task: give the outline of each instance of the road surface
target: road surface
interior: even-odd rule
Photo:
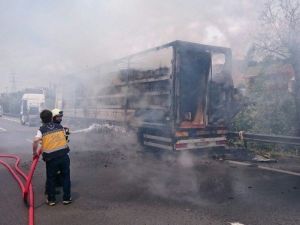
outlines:
[[[134,135],[126,133],[91,132],[89,133],[79,133],[71,135],[71,167],[73,203],[67,206],[61,205],[61,195],[58,196],[58,204],[52,208],[45,204],[44,188],[45,180],[45,163],[40,159],[33,181],[35,196],[35,220],[37,225],[102,225],[228,225],[232,224],[255,225],[300,225],[300,176],[273,171],[270,171],[251,166],[233,164],[226,161],[214,161],[202,155],[196,155],[186,152],[174,154],[170,153],[156,153],[143,151],[136,143]],[[28,170],[31,158],[31,141],[37,128],[24,126],[10,118],[0,118],[0,152],[20,154],[22,158],[21,168]],[[19,225],[27,224],[27,211],[23,204],[20,191],[16,183],[5,169],[0,164],[0,225]],[[73,131],[77,128],[71,126]]]

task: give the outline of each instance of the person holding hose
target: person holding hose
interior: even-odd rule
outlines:
[[[52,116],[52,112],[46,109],[39,114],[43,124],[39,129],[33,141],[33,157],[37,156],[37,151],[39,143],[41,142],[42,152],[42,157],[46,164],[47,186],[47,199],[46,201],[49,206],[53,206],[56,204],[55,187],[55,180],[58,171],[61,171],[61,174],[63,182],[63,204],[66,205],[72,203],[71,194],[70,167],[70,159],[68,154],[70,150],[65,135],[65,131],[62,125],[53,122]]]
[[[52,110],[53,122],[59,124],[61,124],[63,115],[63,111],[57,108],[56,108]],[[70,136],[69,128],[65,127],[62,128],[64,128],[67,142],[69,142],[69,134]]]
[[[51,111],[52,113],[53,123],[61,124],[63,115],[63,111],[57,108],[56,108]],[[57,174],[55,178],[55,187],[62,187],[63,181],[61,174],[61,171],[57,171]],[[64,127],[66,140],[69,142],[68,138],[70,133],[68,128]],[[45,194],[47,197],[48,193],[48,183],[46,179],[45,190]],[[60,194],[60,191],[58,190],[56,190],[55,194]]]

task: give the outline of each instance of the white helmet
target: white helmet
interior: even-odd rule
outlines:
[[[59,116],[63,116],[63,111],[57,108],[56,108],[52,110],[52,117]]]

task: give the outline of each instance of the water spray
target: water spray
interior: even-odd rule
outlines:
[[[76,130],[71,132],[72,134],[81,133],[88,133],[93,131],[100,132],[109,132],[107,131],[113,132],[126,133],[126,129],[124,127],[113,125],[107,123],[103,124],[98,124],[94,123],[87,128]]]

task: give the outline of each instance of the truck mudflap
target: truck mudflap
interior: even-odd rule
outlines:
[[[217,147],[226,147],[227,143],[226,137],[224,136],[220,137],[208,138],[199,138],[191,139],[179,140],[175,143],[175,147],[174,150],[188,150],[204,148]]]

